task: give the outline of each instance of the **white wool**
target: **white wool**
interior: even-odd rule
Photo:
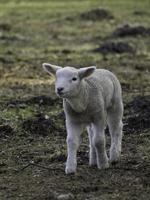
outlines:
[[[68,155],[66,165],[66,173],[72,173],[76,172],[77,164],[77,152],[80,142],[80,137],[83,130],[86,126],[89,137],[90,148],[89,157],[89,162],[90,166],[96,165],[100,169],[109,167],[109,163],[108,161],[110,158],[110,162],[115,162],[119,160],[121,151],[122,133],[122,120],[123,112],[122,93],[120,84],[118,80],[114,74],[106,70],[102,69],[96,69],[96,67],[90,67],[78,69],[71,67],[66,67],[62,68],[49,64],[44,63],[43,66],[48,73],[51,73],[56,76],[55,89],[59,97],[63,98],[63,104],[64,110],[66,117],[67,139],[67,147]],[[106,153],[105,140],[105,135],[104,131],[107,124],[108,124],[109,130],[111,137],[110,157],[108,158]]]

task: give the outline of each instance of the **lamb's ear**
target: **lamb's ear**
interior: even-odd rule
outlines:
[[[54,65],[47,63],[43,63],[42,65],[44,70],[49,74],[51,75],[52,74],[55,76],[57,70],[61,69],[62,67]]]
[[[78,72],[80,79],[82,79],[87,77],[91,75],[96,69],[96,67],[94,66],[90,66],[92,67],[80,68]]]

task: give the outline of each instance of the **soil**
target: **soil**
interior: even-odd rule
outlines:
[[[125,106],[126,111],[127,111],[126,115],[127,115],[126,117],[124,129],[126,133],[141,133],[141,131],[145,130],[150,129],[150,96],[138,96],[129,103]]]
[[[59,104],[61,103],[60,99],[50,98],[52,97],[41,95],[43,96],[36,96],[29,98],[17,100],[11,100],[6,103],[7,106],[10,107],[25,105],[34,105],[36,104],[40,106],[46,105],[49,106],[54,106],[55,104]]]
[[[97,48],[92,51],[97,53],[99,52],[103,54],[114,53],[120,53],[118,54],[125,53],[135,53],[135,49],[129,44],[124,42],[119,42],[107,41],[105,42]]]
[[[12,172],[16,182],[19,181],[20,177],[25,173],[27,177],[33,174],[34,179],[32,178],[26,179],[24,176],[24,183],[19,183],[22,187],[26,187],[31,184],[35,186],[29,190],[32,195],[29,199],[41,199],[46,200],[50,199],[54,200],[67,199],[77,199],[81,200],[86,198],[92,200],[93,200],[93,193],[95,199],[98,199],[100,195],[104,200],[105,198],[112,199],[120,199],[122,195],[126,199],[137,198],[144,199],[147,194],[147,198],[150,185],[149,184],[149,167],[150,167],[148,158],[141,153],[138,148],[145,140],[149,138],[150,122],[149,110],[150,106],[150,96],[138,96],[125,105],[125,109],[123,147],[122,157],[120,162],[110,166],[110,168],[106,170],[97,170],[97,168],[92,168],[88,167],[88,144],[87,137],[83,135],[83,142],[78,153],[78,169],[75,175],[66,176],[64,172],[64,163],[66,159],[66,148],[64,149],[66,135],[66,131],[64,125],[64,113],[62,112],[50,117],[43,114],[45,113],[40,113],[31,118],[28,119],[22,123],[22,129],[28,133],[28,141],[32,148],[35,148],[34,143],[40,139],[40,143],[45,138],[51,146],[45,149],[28,149],[20,151],[14,155],[14,158],[20,167]],[[0,163],[1,168],[0,173],[3,174],[7,173],[7,162],[5,161]],[[12,132],[11,128],[7,126],[0,126],[0,132],[7,135],[7,132]],[[107,149],[110,145],[110,138],[107,134]],[[11,194],[13,195],[17,189],[11,187]],[[132,187],[132,191],[130,191],[130,198],[128,198],[128,193],[129,187]],[[5,180],[1,189],[4,190]],[[30,105],[34,101],[27,101]],[[8,191],[8,188],[5,184],[5,190]],[[34,187],[36,187],[36,193],[34,193]],[[145,190],[144,195],[140,192]],[[9,199],[9,192],[8,194],[6,199]],[[48,155],[43,157],[43,153]],[[24,194],[24,198],[29,196]],[[60,117],[63,121],[59,121]],[[58,120],[60,124],[56,124]],[[19,192],[23,192],[21,188]],[[62,145],[61,150],[59,145]],[[64,129],[62,132],[62,126]]]
[[[78,1],[67,1],[63,0],[53,1],[46,0],[42,2],[27,0],[3,0],[4,3],[0,3],[0,200],[69,200],[73,199],[80,200],[148,200],[150,195],[150,117],[150,82],[149,67],[150,63],[149,56],[149,26],[150,22],[148,1],[138,1],[135,8],[135,1],[127,0],[122,3],[116,0],[112,1],[103,1],[100,9],[100,2],[96,0]],[[45,61],[62,66],[84,67],[93,65],[110,70],[119,78],[123,89],[124,113],[124,124],[121,160],[106,170],[99,170],[95,167],[91,168],[88,163],[89,145],[87,133],[83,132],[82,141],[77,156],[78,163],[77,172],[72,175],[65,175],[65,165],[67,154],[65,118],[62,106],[62,100],[57,98],[54,94],[54,85],[50,85],[55,81],[42,70],[42,65]],[[106,129],[106,146],[108,157],[110,146],[110,135]],[[123,25],[124,20],[128,21],[128,25]],[[97,53],[93,53],[92,49],[97,48]]]
[[[133,12],[134,15],[141,16],[146,15],[150,15],[150,13],[148,12],[143,11],[139,10],[137,10]]]
[[[44,116],[44,115],[40,113],[41,114],[38,114],[33,118],[27,120],[23,122],[22,127],[23,129],[31,134],[36,134],[45,136],[49,134],[53,131],[55,131],[57,127],[56,127],[54,123],[51,119],[50,120],[48,116]]]
[[[102,8],[99,8],[95,9],[85,12],[80,15],[80,18],[84,20],[90,20],[94,21],[99,20],[109,20],[114,18],[110,11],[107,10]]]
[[[150,36],[150,28],[147,28],[143,26],[131,26],[127,24],[118,28],[112,33],[112,37],[125,37],[132,36],[130,37],[140,36],[138,35],[143,36]]]
[[[0,31],[6,31],[6,32],[11,30],[11,25],[6,23],[1,23],[0,26]]]
[[[64,130],[63,130],[59,127],[58,126],[55,122],[58,118],[64,120],[62,116],[62,114],[58,114],[58,116],[53,116],[50,118],[49,116],[42,114],[44,113],[39,113],[37,114],[33,117],[33,118],[25,120],[22,124],[22,129],[26,131],[32,135],[33,134],[45,136],[50,135],[48,134],[59,132],[59,134],[62,134],[62,130],[64,133]]]
[[[0,124],[0,138],[8,138],[12,136],[14,132],[13,128],[12,127],[8,125]]]

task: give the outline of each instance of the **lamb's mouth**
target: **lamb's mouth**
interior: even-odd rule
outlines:
[[[68,92],[61,92],[57,93],[57,96],[61,98],[64,98],[68,96],[67,93]]]

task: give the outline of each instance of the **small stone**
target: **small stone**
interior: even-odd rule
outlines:
[[[59,200],[73,200],[74,199],[74,195],[70,193],[66,194],[61,194],[57,197],[58,199]]]
[[[49,116],[47,115],[45,115],[45,119],[49,119]]]

